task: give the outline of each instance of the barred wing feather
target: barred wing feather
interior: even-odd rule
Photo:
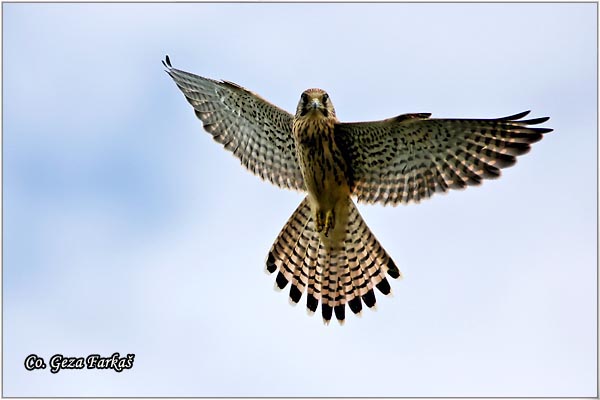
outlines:
[[[350,166],[353,192],[359,202],[393,204],[416,202],[430,197],[437,192],[445,192],[451,189],[462,189],[469,185],[478,185],[485,179],[500,177],[500,169],[514,165],[518,156],[529,152],[531,144],[541,140],[542,135],[553,130],[548,128],[530,127],[545,122],[550,118],[523,119],[530,111],[497,119],[429,119],[430,114],[407,114],[380,121],[336,124],[336,141],[343,150]]]
[[[292,129],[293,116],[239,85],[226,81],[217,81],[172,68],[168,55],[163,63],[166,68],[166,72],[171,76],[188,101],[193,107],[197,116],[203,123],[204,129],[211,133],[214,139],[239,158],[242,164],[253,173],[280,187],[304,191],[305,187],[297,159]]]

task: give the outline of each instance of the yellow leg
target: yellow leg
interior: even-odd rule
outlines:
[[[335,214],[333,210],[329,210],[326,214],[325,223],[325,228],[324,226],[325,232],[325,236],[327,237],[330,230],[334,228],[335,224]]]
[[[316,231],[320,233],[324,228],[324,216],[322,211],[318,211],[316,212],[315,225]]]

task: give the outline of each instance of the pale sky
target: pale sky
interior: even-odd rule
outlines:
[[[596,396],[597,310],[597,33],[596,4],[464,4],[3,4],[3,341],[3,396]],[[413,205],[392,207],[358,205],[363,217],[405,276],[392,283],[394,297],[378,296],[378,312],[364,311],[361,319],[348,314],[345,325],[324,326],[319,315],[307,317],[304,304],[291,307],[286,294],[273,291],[274,277],[263,273],[267,250],[304,195],[276,188],[249,173],[203,130],[193,111],[160,64],[167,53],[175,67],[204,76],[236,82],[291,112],[304,88],[319,87],[327,90],[342,121],[376,120],[410,112],[432,112],[434,117],[496,118],[531,109],[533,117],[551,116],[545,125],[555,129],[497,180]],[[120,373],[107,370],[26,371],[23,360],[29,355],[107,355],[135,353],[134,367]]]

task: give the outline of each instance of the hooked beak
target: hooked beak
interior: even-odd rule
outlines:
[[[321,104],[318,99],[313,99],[311,103],[312,110],[313,109],[319,109],[321,106]]]

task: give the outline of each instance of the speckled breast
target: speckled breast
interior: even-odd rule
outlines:
[[[306,118],[295,121],[293,128],[293,132],[296,138],[298,158],[306,186],[309,193],[319,204],[322,209],[332,209],[339,200],[349,196],[349,190],[346,175],[346,163],[339,148],[334,139],[334,119],[316,119]]]

